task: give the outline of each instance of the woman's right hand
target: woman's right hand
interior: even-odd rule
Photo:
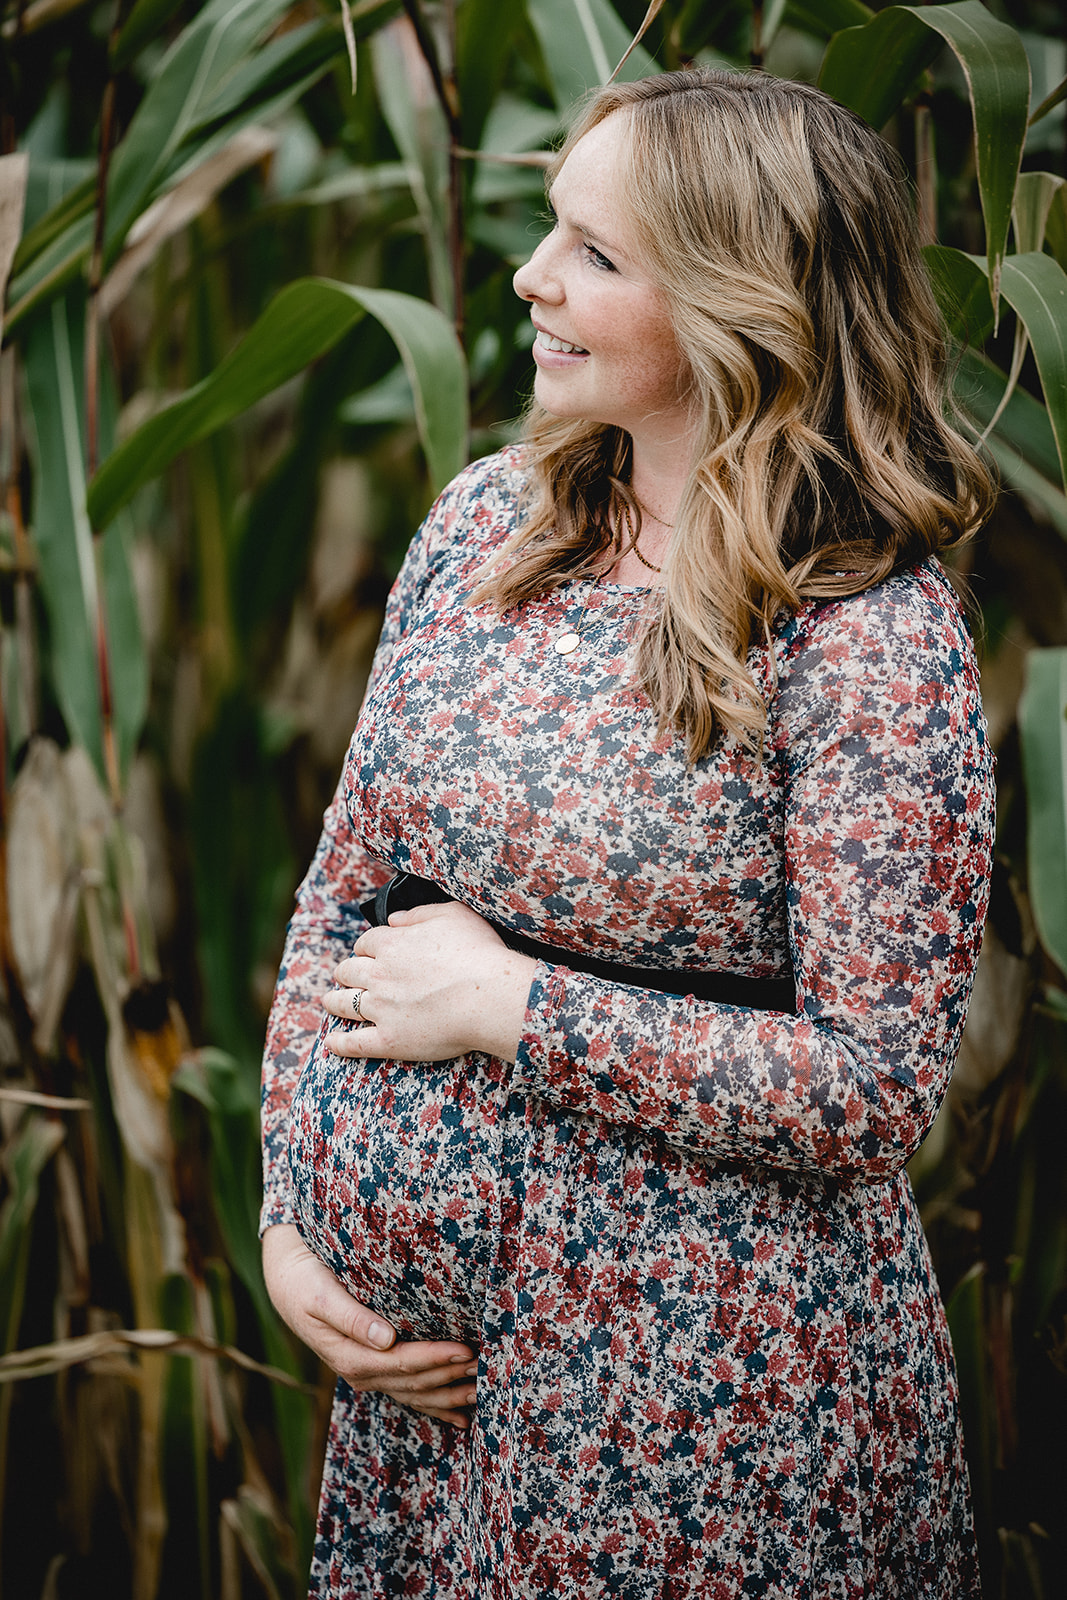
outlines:
[[[276,1309],[293,1332],[354,1389],[381,1391],[405,1406],[463,1429],[469,1426],[469,1416],[463,1407],[474,1403],[477,1356],[467,1345],[451,1341],[397,1341],[395,1330],[385,1320],[353,1298],[324,1263],[305,1245],[294,1223],[271,1226],[263,1235],[263,1268],[268,1291]]]

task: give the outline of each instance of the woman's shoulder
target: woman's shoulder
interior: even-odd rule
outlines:
[[[811,670],[818,659],[838,671],[850,669],[868,675],[882,664],[897,672],[907,669],[910,675],[941,672],[953,678],[972,669],[975,661],[972,640],[958,595],[940,563],[932,557],[854,595],[808,601],[780,627],[776,640],[776,657],[779,674]]]
[[[808,602],[782,626],[775,640],[775,686],[772,696],[772,720],[778,741],[803,743],[879,721],[906,742],[913,724],[931,734],[940,728],[969,726],[980,736],[982,721],[979,679],[974,648],[959,599],[941,565],[933,558],[854,595]]]
[[[471,462],[456,475],[438,496],[408,549],[408,564],[428,563],[430,568],[436,568],[443,562],[483,560],[512,533],[527,483],[520,446],[511,446]]]
[[[510,445],[499,451],[479,458],[467,465],[447,486],[436,504],[450,514],[467,514],[481,510],[492,512],[498,509],[512,510],[525,491],[528,482],[521,445]]]

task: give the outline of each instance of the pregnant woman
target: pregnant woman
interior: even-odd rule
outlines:
[[[948,1332],[904,1166],[936,1116],[959,1042],[986,905],[992,826],[991,766],[970,639],[937,553],[971,532],[988,509],[990,486],[977,457],[943,419],[942,339],[896,161],[871,131],[812,88],[704,69],[609,87],[593,100],[554,164],[552,230],[514,280],[535,325],[536,390],[522,445],[470,466],[444,493],[414,541],[392,595],[363,711],[291,926],[270,1024],[265,1067],[265,1273],[285,1318],[340,1374],[327,1452],[311,1593],[334,1600],[409,1595],[448,1600],[735,1600],[973,1600],[978,1584]],[[399,913],[375,895],[399,873]]]

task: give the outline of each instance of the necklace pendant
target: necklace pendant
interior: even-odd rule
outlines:
[[[554,642],[554,651],[561,656],[572,654],[579,648],[581,641],[581,635],[576,631],[568,631],[557,638]]]

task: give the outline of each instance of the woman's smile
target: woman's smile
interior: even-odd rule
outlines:
[[[567,342],[544,329],[538,328],[533,348],[534,360],[537,365],[551,366],[555,364],[550,358],[556,356],[584,358],[588,357],[589,351],[575,344]]]

